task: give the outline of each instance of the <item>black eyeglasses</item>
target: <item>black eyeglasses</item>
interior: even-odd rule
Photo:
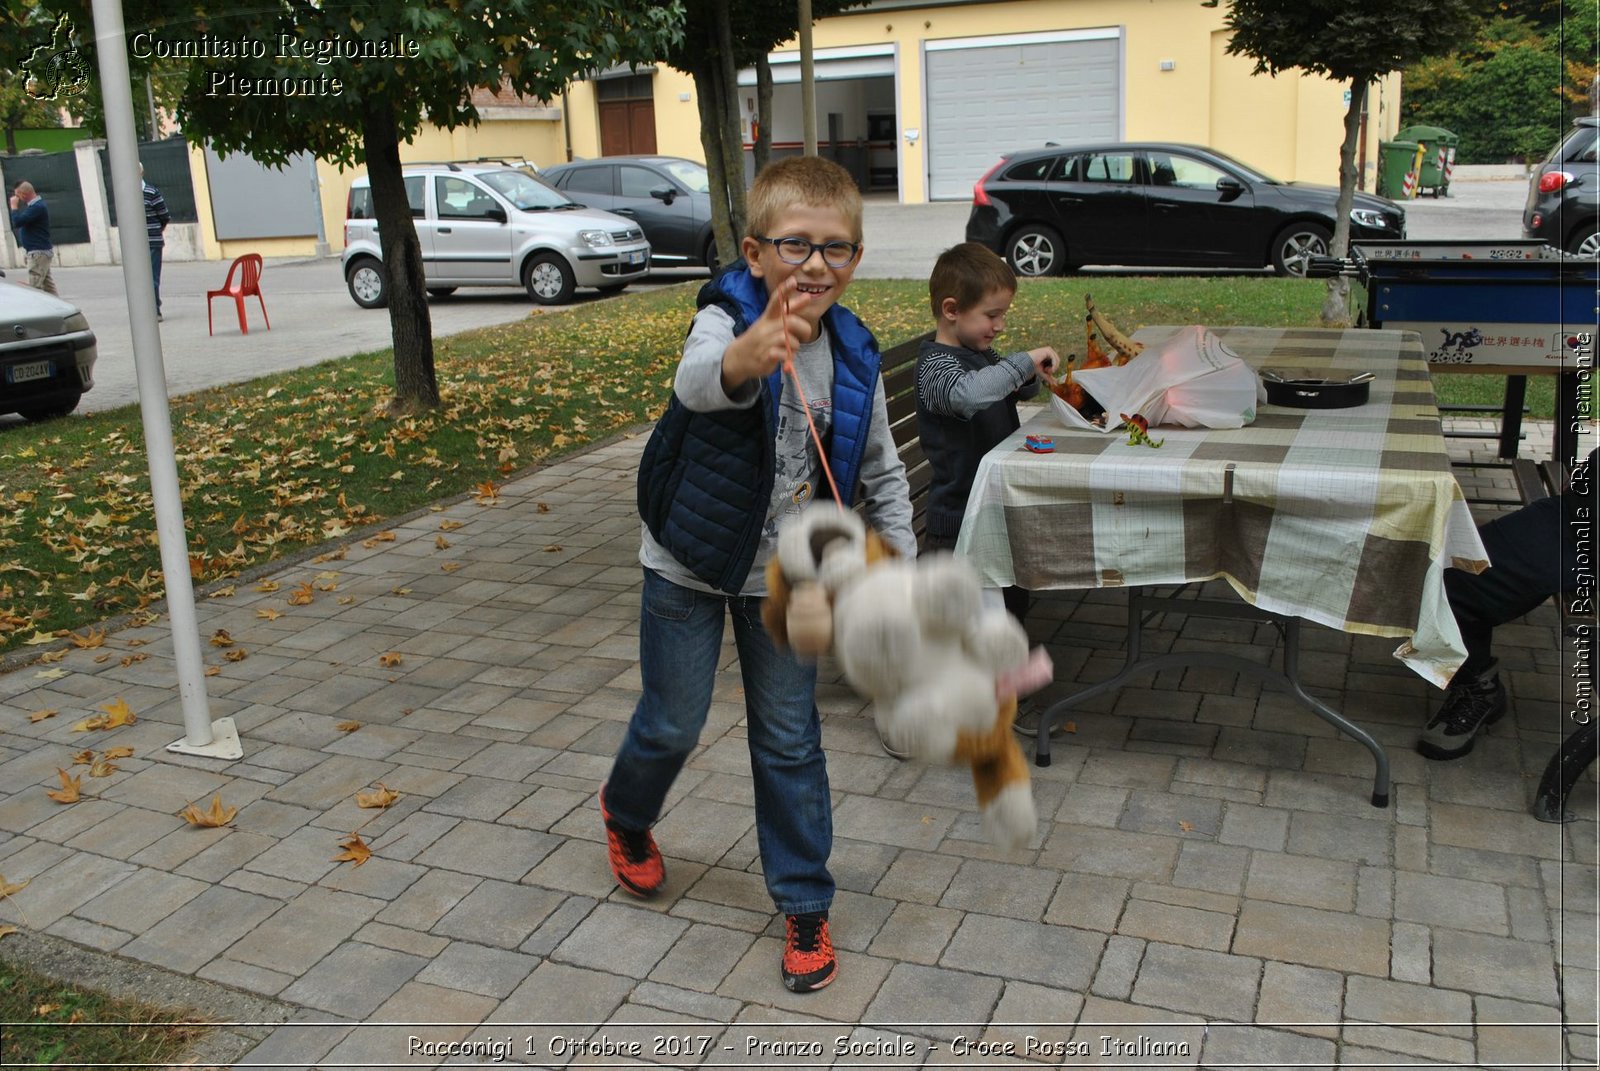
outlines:
[[[775,238],[757,236],[755,240],[773,245],[780,260],[791,265],[801,265],[807,262],[814,253],[820,252],[825,263],[832,268],[841,268],[851,265],[861,248],[858,243],[836,240],[820,244],[795,236]]]

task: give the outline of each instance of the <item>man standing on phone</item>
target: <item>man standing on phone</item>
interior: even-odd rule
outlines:
[[[44,200],[36,191],[30,182],[23,180],[16,185],[13,195],[9,198],[10,220],[18,241],[24,250],[29,272],[29,285],[51,294],[58,293],[51,275],[53,252],[48,209]]]

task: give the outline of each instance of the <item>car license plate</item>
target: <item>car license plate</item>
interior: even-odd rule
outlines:
[[[13,365],[7,368],[7,381],[12,384],[41,379],[48,379],[53,373],[53,367],[52,362],[46,360]]]
[[[631,266],[637,266],[645,263],[646,255],[643,251],[635,251],[627,255],[627,264]]]

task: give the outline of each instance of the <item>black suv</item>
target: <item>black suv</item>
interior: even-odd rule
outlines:
[[[977,183],[965,238],[982,243],[1003,256],[1020,276],[1055,275],[1085,264],[1154,266],[1271,267],[1283,274],[1304,275],[1309,259],[1327,255],[1332,236],[1338,191],[1331,187],[1278,181],[1222,153],[1198,146],[1160,143],[1109,143],[1094,145],[1055,146],[1018,152],[1005,157]],[[1405,212],[1392,201],[1357,192],[1349,212],[1351,239],[1387,240],[1405,238]]]
[[[1586,116],[1577,119],[1572,130],[1531,175],[1524,217],[1524,237],[1539,240],[1572,254],[1593,258],[1600,257],[1600,164],[1597,160],[1597,150],[1600,146],[1600,117]]]

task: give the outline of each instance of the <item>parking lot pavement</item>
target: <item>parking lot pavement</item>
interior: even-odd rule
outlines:
[[[214,334],[208,334],[205,292],[221,287],[228,268],[226,262],[172,262],[163,267],[164,322],[161,329],[168,393],[176,395],[391,345],[387,312],[358,308],[345,289],[338,258],[269,260],[261,282],[271,330],[265,329],[259,306],[247,302],[249,335],[241,335],[232,302],[213,301]],[[862,278],[926,278],[939,252],[963,239],[969,204],[964,201],[905,206],[874,195],[866,200],[864,215],[864,259],[858,274]],[[62,295],[82,307],[100,341],[95,386],[79,406],[82,412],[102,411],[138,401],[123,275],[118,267],[59,268],[55,273]],[[1449,198],[1407,202],[1409,234],[1414,238],[1516,238],[1526,183],[1519,181],[1456,183]],[[459,289],[453,297],[429,303],[436,336],[562,311],[534,305],[521,289]],[[705,270],[671,269],[656,272],[629,291],[704,281]],[[592,291],[579,291],[575,307],[611,299]],[[1091,269],[1090,274],[1150,269]]]

